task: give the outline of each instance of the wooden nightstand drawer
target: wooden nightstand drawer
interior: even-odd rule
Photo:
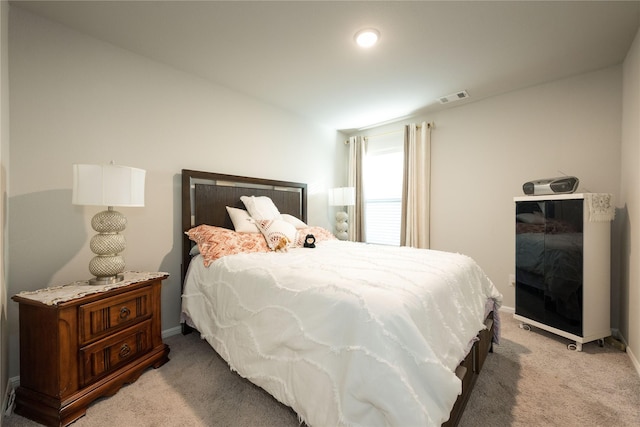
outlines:
[[[125,330],[110,337],[80,349],[80,357],[81,361],[80,372],[80,382],[82,386],[86,385],[144,354],[152,349],[151,328],[151,320],[147,320],[142,323]]]
[[[79,311],[80,333],[80,344],[83,345],[115,331],[132,325],[150,317],[152,312],[151,304],[152,300],[150,287],[133,292],[130,292],[123,295],[109,298],[80,306]]]

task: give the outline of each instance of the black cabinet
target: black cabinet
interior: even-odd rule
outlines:
[[[515,248],[516,252],[515,275],[515,317],[525,323],[534,325],[574,340],[580,349],[582,343],[610,335],[609,316],[610,292],[609,261],[610,253],[610,225],[609,221],[589,222],[587,203],[583,194],[568,195],[521,197],[515,199]]]

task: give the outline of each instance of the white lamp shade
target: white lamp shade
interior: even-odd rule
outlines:
[[[115,206],[140,207],[144,206],[145,170],[131,167],[110,164],[108,165],[73,164],[73,190],[72,203],[78,205]]]
[[[342,187],[340,188],[336,188],[330,189],[328,194],[329,202],[329,206],[353,206],[355,203],[355,187]]]

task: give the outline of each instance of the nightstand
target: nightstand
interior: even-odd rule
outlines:
[[[168,277],[168,273],[125,272],[125,278],[121,283],[104,286],[92,286],[85,281],[18,294],[11,298],[19,304],[20,344],[20,385],[16,391],[15,412],[40,423],[53,426],[65,426],[83,416],[88,406],[97,398],[115,394],[124,384],[133,382],[149,367],[157,368],[168,361],[169,347],[161,341],[161,282]]]

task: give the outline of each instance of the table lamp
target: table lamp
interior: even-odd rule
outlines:
[[[334,188],[329,190],[328,197],[330,206],[353,206],[355,203],[355,187],[341,187],[339,188]],[[347,224],[348,214],[344,211],[338,211],[336,214],[336,237],[341,240],[348,240],[348,222]]]
[[[143,207],[144,203],[145,170],[126,166],[112,164],[105,165],[83,164],[73,164],[73,188],[72,203],[76,205],[107,206],[107,210],[99,212],[91,219],[92,228],[99,234],[94,235],[90,242],[90,248],[96,256],[89,262],[89,270],[95,277],[88,282],[93,285],[103,285],[115,283],[123,280],[123,273],[125,266],[124,258],[120,254],[126,247],[125,237],[121,233],[126,227],[127,220],[125,216],[119,212],[114,210],[114,206],[123,207]]]

